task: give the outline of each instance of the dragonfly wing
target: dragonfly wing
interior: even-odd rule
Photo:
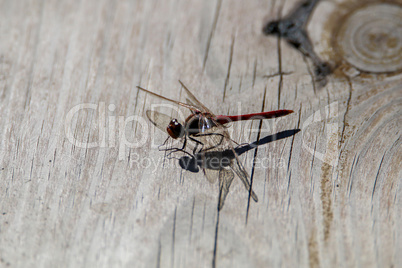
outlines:
[[[195,104],[188,98],[186,98],[186,103],[190,105],[195,106]]]
[[[155,93],[139,86],[137,86],[137,88],[150,94],[159,98],[172,102],[176,104],[187,108],[193,111],[197,111],[199,110],[198,107],[195,107],[191,105],[174,100],[163,96]]]
[[[236,156],[236,160],[232,162],[234,162],[231,166],[232,169],[238,176],[243,183],[247,191],[250,191],[250,183],[248,180],[248,175],[240,161],[237,158],[237,154]],[[255,202],[258,202],[258,198],[257,196],[253,190],[251,190],[251,196]]]
[[[204,174],[208,181],[209,182],[212,184],[213,184],[217,181],[216,180],[219,176],[219,170],[218,170],[203,168],[203,170]]]
[[[229,148],[229,149],[232,153],[232,162],[230,166],[232,169],[238,176],[243,183],[247,190],[248,192],[251,188],[251,191],[251,196],[255,202],[258,202],[258,198],[254,191],[252,190],[251,187],[249,180],[248,181],[249,176],[247,172],[243,166],[232,144],[233,142],[230,137],[229,134],[225,128],[221,127],[221,131],[223,136],[224,136],[223,143],[224,143],[223,148]]]
[[[148,110],[146,112],[147,118],[158,128],[164,132],[167,133],[167,130],[166,130],[169,124],[172,119],[171,117],[167,115],[156,111]]]
[[[198,108],[200,110],[204,112],[209,112],[207,113],[213,114],[210,110],[197,99],[183,83],[179,80],[179,82],[182,86],[186,92],[189,98],[191,103],[190,104],[187,100],[187,103]]]
[[[241,162],[237,154],[234,149],[233,144],[234,143],[231,139],[226,129],[220,124],[214,121],[213,119],[206,118],[200,121],[203,125],[200,124],[200,130],[204,126],[206,130],[199,134],[194,137],[204,144],[202,149],[203,153],[221,152],[221,163],[219,168],[221,169],[230,167],[239,177],[242,182],[248,191],[250,191],[250,183],[248,179],[248,175]],[[258,198],[254,191],[251,190],[251,196],[257,203]],[[206,126],[210,126],[211,124],[215,126],[208,129]]]
[[[219,196],[218,210],[220,210],[222,209],[226,198],[229,192],[229,189],[232,182],[234,178],[234,174],[230,169],[226,169],[222,168],[223,169],[219,170],[219,185],[220,189]]]
[[[196,106],[190,99],[186,98],[186,103],[192,106],[192,107],[196,107]],[[190,110],[192,114],[195,114],[197,112],[194,110]],[[199,107],[198,110],[200,109]]]

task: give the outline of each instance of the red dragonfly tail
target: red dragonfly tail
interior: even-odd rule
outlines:
[[[291,110],[275,110],[277,111],[273,111],[265,112],[248,114],[231,116],[221,115],[216,116],[215,120],[220,124],[224,124],[235,121],[248,120],[254,120],[265,119],[281,117],[289,114],[294,112]]]

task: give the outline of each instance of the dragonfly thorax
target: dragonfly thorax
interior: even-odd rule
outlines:
[[[216,125],[210,118],[210,114],[206,113],[197,113],[191,115],[186,119],[185,124],[185,130],[188,135],[196,135],[216,126]]]
[[[167,128],[167,131],[170,136],[175,139],[180,138],[184,136],[184,129],[183,125],[179,123],[177,119],[172,119],[169,124]]]

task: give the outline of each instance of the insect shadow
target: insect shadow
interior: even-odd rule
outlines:
[[[244,153],[257,147],[274,141],[283,139],[294,135],[300,131],[300,129],[293,129],[284,131],[271,135],[269,135],[259,140],[252,143],[246,144],[242,144],[233,149],[234,151],[229,149],[221,151],[211,151],[213,152],[203,151],[191,156],[186,155],[179,158],[179,164],[182,169],[195,173],[199,172],[200,168],[211,169],[217,170],[222,169],[229,165],[231,161],[238,155],[238,156]]]

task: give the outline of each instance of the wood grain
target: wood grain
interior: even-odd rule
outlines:
[[[184,267],[246,267],[397,267],[402,265],[402,194],[401,173],[402,75],[339,75],[347,68],[343,65],[330,77],[326,87],[314,91],[311,62],[283,41],[262,35],[263,23],[290,11],[296,1],[172,0],[166,1],[77,1],[36,0],[26,1],[0,0],[0,267]],[[248,195],[238,178],[233,182],[223,210],[217,213],[218,183],[209,184],[202,173],[194,173],[181,169],[175,159],[168,160],[156,147],[166,139],[166,134],[152,128],[145,116],[145,111],[156,104],[167,103],[137,90],[137,84],[176,100],[186,101],[177,79],[181,80],[216,114],[250,113],[278,109],[293,109],[296,113],[277,120],[236,123],[229,129],[234,141],[249,143],[281,131],[301,129],[296,135],[264,144],[240,156],[249,173],[253,175],[253,188],[259,198],[259,203],[248,202]],[[331,60],[327,40],[331,39],[327,21],[338,6],[336,1],[325,1],[318,6],[308,27],[316,52],[326,60]],[[73,144],[65,132],[68,128],[76,141],[95,144],[90,148]],[[90,105],[74,114],[68,122],[69,111],[84,104]],[[123,143],[139,141],[144,136],[147,143],[136,147]],[[281,70],[290,74],[266,78],[279,72],[279,61]]]

